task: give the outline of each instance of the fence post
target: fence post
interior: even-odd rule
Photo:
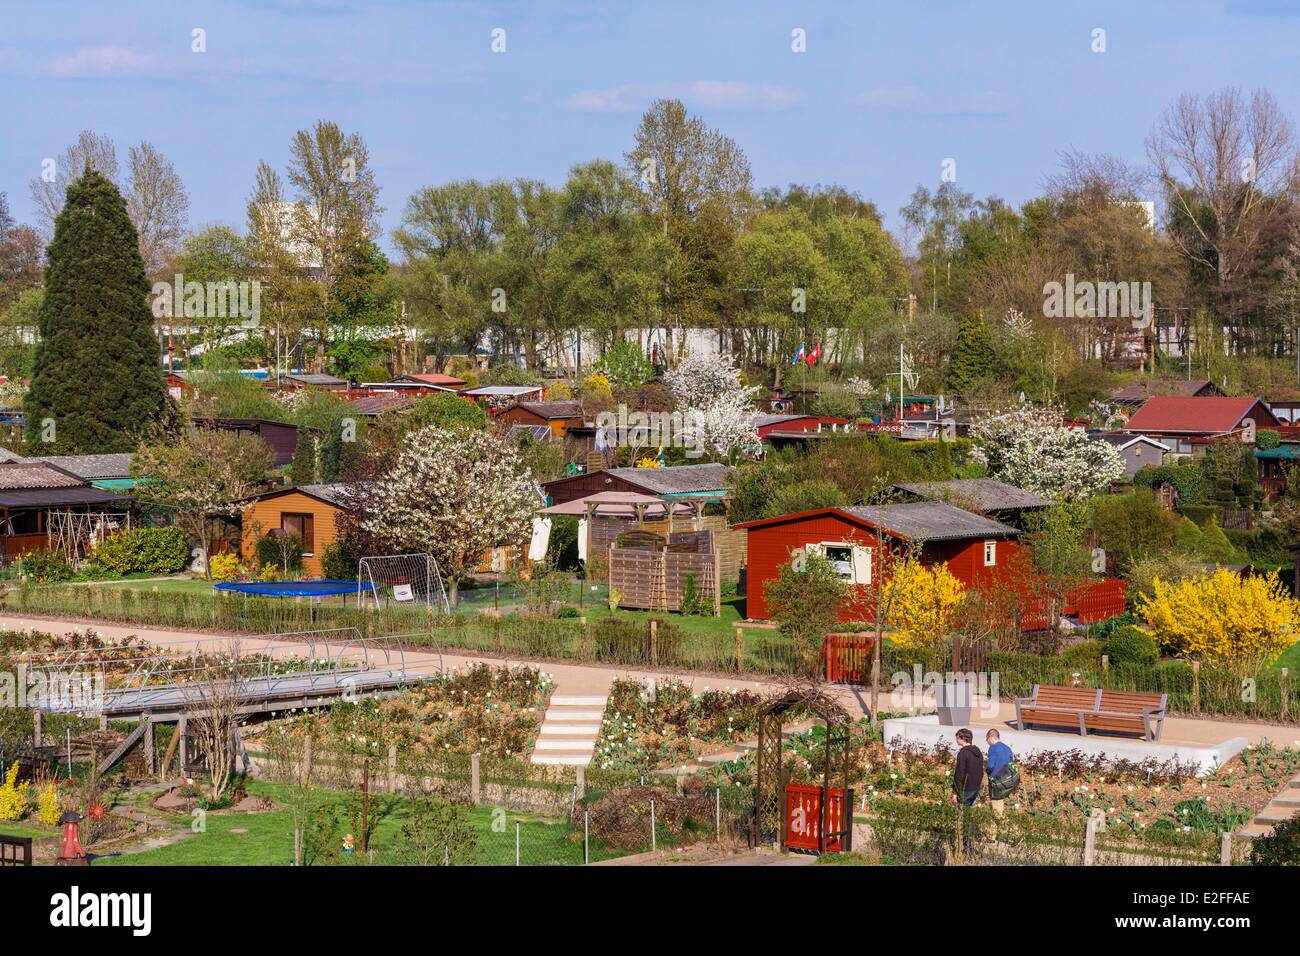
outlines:
[[[735,630],[734,641],[736,668],[738,672],[743,672],[744,668],[744,634],[742,628],[736,626]]]
[[[585,766],[580,765],[576,767],[576,795],[577,799],[585,799]]]
[[[312,769],[313,749],[313,737],[309,735],[305,738],[302,772],[302,778],[301,785],[305,787],[310,785]]]
[[[1199,682],[1200,664],[1200,660],[1192,660],[1192,673],[1193,677],[1192,690],[1192,709],[1193,713],[1200,713],[1200,686]]]
[[[152,775],[154,768],[154,727],[151,715],[147,713],[141,716],[141,723],[145,725],[145,729],[143,737],[144,748],[145,770],[147,775]]]
[[[521,825],[519,821],[516,821],[515,859],[515,864],[517,867],[521,865]]]
[[[1095,864],[1095,844],[1099,821],[1099,817],[1095,816],[1090,816],[1085,827],[1085,840],[1083,858],[1083,865],[1087,866],[1091,866]]]
[[[1103,654],[1101,658],[1102,677],[1103,685],[1108,681],[1109,669],[1110,664],[1109,655]]]
[[[1220,864],[1223,866],[1232,866],[1232,845],[1233,835],[1231,831],[1225,831],[1221,833],[1221,843]]]
[[[42,746],[42,713],[39,708],[33,708],[33,734],[34,746],[38,748]]]
[[[717,841],[721,842],[721,816],[720,799],[721,787],[715,788],[715,832]]]
[[[584,820],[583,827],[584,831],[583,838],[584,865],[590,862],[589,855],[589,811],[584,810]]]
[[[188,751],[187,717],[183,715],[179,718],[177,725],[176,732],[178,739],[178,755],[180,775],[183,779],[187,775]]]
[[[480,804],[481,790],[481,781],[480,768],[481,752],[474,752],[471,757],[471,803],[476,806]]]
[[[397,763],[397,745],[393,743],[389,745],[388,758],[388,762],[386,788],[390,795],[394,794],[396,789]]]
[[[1289,667],[1281,667],[1279,673],[1280,707],[1280,717],[1283,722],[1289,719]]]
[[[656,817],[655,810],[655,803],[652,797],[649,803],[650,817],[651,851],[655,852],[657,848]]]
[[[657,621],[652,619],[649,623],[649,661],[652,666],[657,666]]]

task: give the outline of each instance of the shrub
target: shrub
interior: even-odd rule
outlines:
[[[352,580],[356,578],[358,573],[358,562],[341,541],[335,541],[325,547],[321,556],[322,573],[325,578],[336,580]]]
[[[169,526],[156,528],[137,528],[113,534],[104,539],[95,549],[94,556],[100,565],[118,575],[137,573],[162,574],[173,574],[184,568],[190,556],[190,550],[184,533],[178,528]]]
[[[1214,516],[1211,516],[1202,531],[1199,553],[1209,561],[1213,561],[1217,563],[1229,563],[1235,556],[1235,550]]]
[[[1256,436],[1256,448],[1259,450],[1269,450],[1279,447],[1281,438],[1279,431],[1271,429],[1262,429],[1257,431]]]
[[[64,581],[72,576],[72,569],[62,552],[51,549],[38,549],[21,556],[22,570],[30,577],[41,583],[50,583]]]
[[[294,534],[267,534],[258,540],[256,548],[257,560],[260,568],[264,570],[269,567],[290,573],[301,570],[303,563],[303,546],[301,538]]]
[[[50,782],[40,794],[37,817],[41,823],[51,826],[58,826],[61,816],[60,807],[54,784]]]
[[[26,814],[27,810],[26,787],[18,784],[19,763],[15,761],[10,764],[3,783],[0,787],[0,820],[21,820]]]
[[[230,552],[223,552],[212,557],[209,563],[209,570],[212,578],[217,581],[232,581],[239,575],[240,565],[238,556]]]
[[[1125,664],[1154,665],[1158,658],[1158,648],[1154,639],[1148,634],[1131,625],[1127,625],[1116,630],[1106,644],[1106,652],[1112,664]]]
[[[1251,860],[1253,865],[1282,866],[1300,866],[1300,816],[1294,816],[1289,820],[1275,826],[1271,835],[1256,838],[1253,843]]]
[[[1094,640],[1086,640],[1068,647],[1060,656],[1062,661],[1070,665],[1097,665],[1104,650],[1102,642]]]

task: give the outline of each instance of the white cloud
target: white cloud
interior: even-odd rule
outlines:
[[[99,77],[115,75],[137,74],[147,69],[151,64],[149,57],[129,48],[113,45],[104,45],[79,49],[68,55],[57,58],[48,66],[48,71],[52,76],[69,78],[82,77]]]
[[[662,82],[638,84],[626,84],[611,88],[580,91],[565,101],[566,108],[579,112],[602,113],[635,113],[644,110],[653,100],[661,98],[677,98],[693,108],[754,112],[776,112],[790,109],[799,99],[797,92],[779,86],[732,81],[700,80],[688,83]]]

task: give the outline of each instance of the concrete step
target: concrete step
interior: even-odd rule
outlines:
[[[547,710],[544,716],[544,721],[560,720],[575,721],[599,722],[603,716],[603,710],[587,708],[556,709],[552,708]]]
[[[746,754],[736,751],[720,753],[704,756],[697,759],[700,764],[711,765],[718,765],[742,758]]]
[[[1256,823],[1251,823],[1236,831],[1236,836],[1248,839],[1254,839],[1259,837],[1271,835],[1273,831],[1273,827],[1268,825]]]
[[[596,740],[589,738],[563,738],[555,739],[549,738],[538,738],[534,750],[539,751],[553,751],[590,752],[594,751]]]
[[[550,698],[550,706],[558,706],[599,707],[603,709],[608,700],[608,696],[588,695],[555,695]]]
[[[1292,790],[1288,790],[1283,792],[1280,796],[1276,797],[1271,801],[1271,805],[1283,807],[1300,808],[1300,791]]]
[[[536,765],[587,766],[591,764],[591,754],[536,753],[531,757],[531,762]]]
[[[1300,809],[1295,807],[1282,807],[1271,803],[1258,813],[1254,819],[1254,823],[1265,824],[1276,824],[1285,822],[1291,819]]]
[[[540,736],[573,735],[590,737],[599,736],[600,725],[596,723],[578,722],[546,721],[540,731]]]

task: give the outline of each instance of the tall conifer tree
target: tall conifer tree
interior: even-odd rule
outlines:
[[[41,340],[35,352],[31,385],[24,403],[28,445],[47,454],[124,452],[133,450],[143,430],[163,417],[166,405],[165,385],[148,297],[149,289],[135,231],[121,193],[107,177],[90,170],[68,187],[65,205],[56,220],[54,236],[47,250],[44,300],[37,315]]]

